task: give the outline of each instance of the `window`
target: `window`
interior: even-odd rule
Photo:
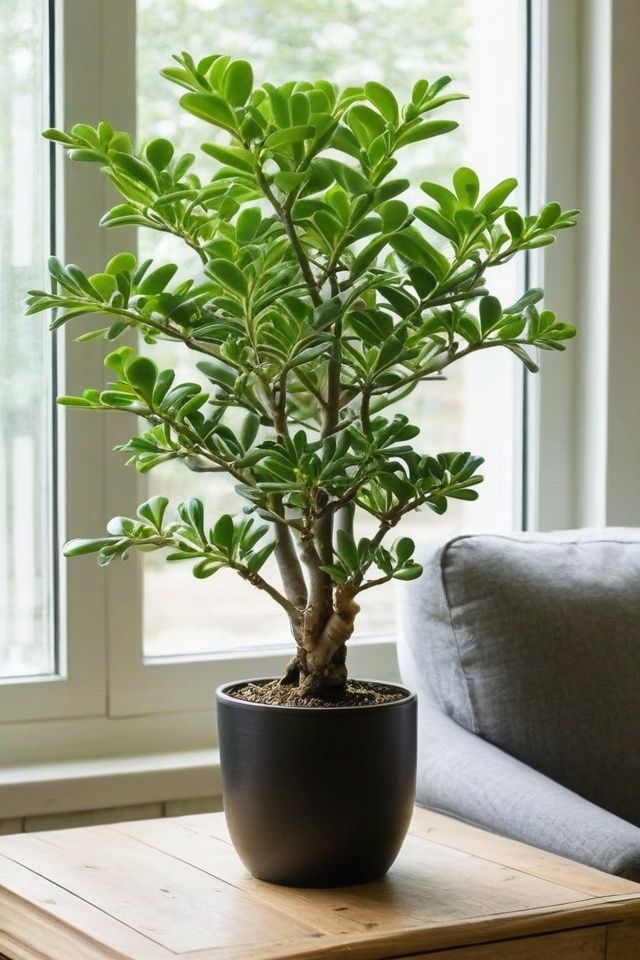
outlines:
[[[279,671],[290,648],[287,627],[278,609],[245,584],[219,575],[203,584],[151,554],[144,565],[133,559],[101,571],[91,556],[60,565],[58,590],[52,590],[52,573],[64,538],[101,533],[110,516],[130,513],[148,493],[163,491],[174,501],[199,491],[213,509],[224,508],[228,491],[185,471],[162,469],[141,480],[111,448],[131,435],[128,418],[64,410],[55,435],[51,401],[59,368],[59,391],[74,393],[104,382],[103,355],[109,344],[73,344],[79,331],[65,331],[55,344],[39,318],[23,318],[19,304],[27,289],[43,285],[43,263],[50,248],[50,153],[37,131],[50,124],[49,105],[57,94],[56,121],[63,126],[106,118],[119,129],[138,129],[138,138],[165,134],[196,150],[206,137],[201,126],[177,108],[178,91],[157,75],[175,50],[189,49],[196,55],[218,48],[253,60],[258,77],[329,75],[341,83],[372,75],[405,93],[413,77],[449,74],[472,97],[447,114],[463,121],[457,133],[406,153],[412,178],[445,177],[460,164],[473,165],[486,187],[519,170],[523,204],[530,189],[524,170],[535,172],[532,207],[547,195],[576,206],[580,143],[576,131],[579,76],[577,4],[549,4],[540,0],[304,0],[136,0],[4,0],[1,13],[4,130],[9,130],[0,175],[0,435],[0,762],[22,763],[48,756],[183,749],[211,744],[213,689],[218,682]],[[575,407],[570,362],[543,364],[541,379],[529,381],[528,432],[524,437],[521,369],[508,357],[489,354],[461,367],[447,384],[426,384],[415,396],[413,413],[423,429],[418,441],[425,450],[473,449],[488,459],[480,501],[439,518],[422,512],[403,528],[419,542],[467,527],[509,528],[522,522],[523,449],[543,483],[539,489],[544,527],[570,524],[577,477],[570,441]],[[98,272],[116,251],[129,248],[160,258],[176,254],[163,235],[99,230],[96,221],[116,200],[96,168],[59,162],[56,170],[57,252],[66,260]],[[381,678],[395,673],[393,586],[369,593],[350,654],[351,673]],[[549,299],[568,320],[575,320],[574,249],[563,237],[550,260]],[[503,300],[515,299],[524,281],[516,265],[490,279]],[[532,144],[525,139],[527,88],[539,107]],[[49,81],[46,53],[55,40],[56,92]],[[539,388],[542,441],[535,439]],[[59,465],[57,485],[53,483],[54,448]],[[61,511],[50,509],[58,487]],[[47,16],[56,9],[55,35]],[[189,357],[179,356],[191,375]]]
[[[508,0],[430,0],[358,0],[352,3],[291,0],[274,15],[273,0],[164,0],[137,0],[137,125],[140,138],[162,135],[178,141],[181,149],[195,151],[205,136],[203,124],[178,109],[176,90],[158,79],[158,72],[176,50],[187,49],[197,58],[218,49],[252,61],[257,77],[280,82],[288,78],[328,76],[343,86],[376,77],[407,98],[417,77],[454,76],[456,88],[470,94],[470,101],[452,105],[446,114],[460,121],[460,128],[452,135],[409,149],[402,172],[418,185],[421,180],[447,178],[462,164],[475,167],[486,189],[524,167],[522,125],[526,60],[523,48],[525,4]],[[429,452],[465,448],[486,455],[485,481],[478,504],[456,504],[443,519],[425,511],[407,519],[401,530],[419,543],[471,525],[488,529],[509,528],[520,523],[521,439],[520,368],[511,356],[484,355],[457,369],[448,384],[426,384],[401,405],[423,429],[416,445]],[[213,653],[266,646],[286,639],[287,627],[280,611],[267,597],[257,592],[247,598],[247,586],[230,571],[222,571],[205,584],[195,580],[188,569],[165,564],[159,553],[145,557],[143,579],[143,630],[145,655],[152,657]],[[229,478],[189,475],[180,465],[167,465],[149,475],[148,490],[167,495],[173,502],[196,494],[216,510],[236,512],[239,506]],[[364,594],[357,630],[359,637],[390,635],[394,632],[394,584]],[[142,230],[138,245],[145,257],[168,258],[193,268],[178,242]],[[493,290],[507,301],[516,299],[520,280],[516,264],[491,279]],[[194,360],[168,345],[162,359],[193,381]],[[208,161],[203,155],[198,165],[206,176]],[[414,202],[425,199],[416,186]]]
[[[52,460],[53,344],[44,324],[24,319],[20,303],[28,289],[43,286],[49,242],[49,185],[48,150],[43,150],[39,131],[49,124],[49,88],[46,57],[48,30],[46,9],[40,0],[7,0],[0,16],[0,73],[4,93],[2,99],[3,158],[0,179],[0,354],[3,372],[0,381],[0,611],[0,679],[52,674],[56,664],[52,580],[53,555]]]

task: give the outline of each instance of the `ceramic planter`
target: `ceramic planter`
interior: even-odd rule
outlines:
[[[384,876],[396,857],[406,833],[415,800],[416,756],[416,696],[400,686],[396,688],[405,695],[401,700],[376,705],[316,708],[267,705],[248,702],[228,695],[249,681],[226,684],[216,692],[225,814],[234,846],[246,867],[257,878],[287,885],[308,886],[338,886],[372,881]]]

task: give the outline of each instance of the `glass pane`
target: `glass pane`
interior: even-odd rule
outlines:
[[[218,51],[251,60],[258,81],[325,76],[343,86],[377,78],[408,99],[413,82],[419,77],[434,79],[446,73],[455,78],[455,88],[471,94],[471,100],[448,106],[440,115],[460,120],[461,126],[454,134],[407,149],[400,171],[418,185],[424,179],[447,179],[459,165],[473,166],[486,189],[523,168],[521,127],[525,62],[523,3],[511,0],[363,0],[289,0],[276,11],[272,0],[138,0],[138,126],[141,139],[164,134],[193,152],[204,138],[202,124],[177,108],[177,91],[157,76],[174,51],[187,50],[197,57]],[[457,502],[443,518],[425,511],[405,520],[401,531],[421,543],[471,526],[491,531],[516,524],[520,470],[520,434],[519,371],[513,358],[488,352],[460,365],[446,383],[424,384],[402,407],[423,429],[415,444],[426,452],[469,449],[486,456],[485,480],[478,503]],[[258,646],[288,639],[281,612],[267,597],[224,570],[205,584],[153,554],[145,558],[144,595],[145,652],[150,656],[194,654]],[[178,500],[187,495],[201,496],[213,512],[238,511],[238,501],[225,478],[194,476],[170,465],[149,476],[150,490]],[[389,634],[394,630],[394,586],[390,584],[363,594],[358,636]],[[189,261],[171,238],[142,232],[140,243],[143,256]],[[492,291],[507,302],[517,298],[519,278],[515,264],[490,277]],[[162,358],[193,380],[193,359],[167,344]],[[206,158],[200,158],[200,170],[206,170]],[[417,188],[413,200],[425,200]],[[367,536],[366,521],[358,531]]]
[[[51,357],[49,351],[50,336],[41,322],[23,318],[20,302],[28,289],[45,286],[43,266],[48,252],[48,222],[49,196],[47,178],[48,151],[39,133],[48,123],[46,4],[41,0],[3,0],[0,22],[0,110],[3,147],[0,177],[0,441],[0,678],[51,673],[54,668],[50,607],[51,534],[50,515]]]

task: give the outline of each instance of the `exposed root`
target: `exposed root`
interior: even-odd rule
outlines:
[[[279,682],[280,685],[292,687],[297,697],[310,697],[323,690],[344,688],[347,682],[346,657],[346,644],[353,632],[355,618],[360,609],[355,601],[352,587],[338,587],[336,592],[334,609],[319,633],[309,633],[309,619],[298,640],[298,648],[295,656],[289,661]]]

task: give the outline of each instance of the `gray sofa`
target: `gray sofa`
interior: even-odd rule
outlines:
[[[419,755],[418,800],[422,805],[616,874],[640,880],[640,530],[624,529],[543,534],[460,536],[428,549],[420,558],[425,567],[423,577],[405,586],[401,596],[400,668],[405,683],[419,693]]]

